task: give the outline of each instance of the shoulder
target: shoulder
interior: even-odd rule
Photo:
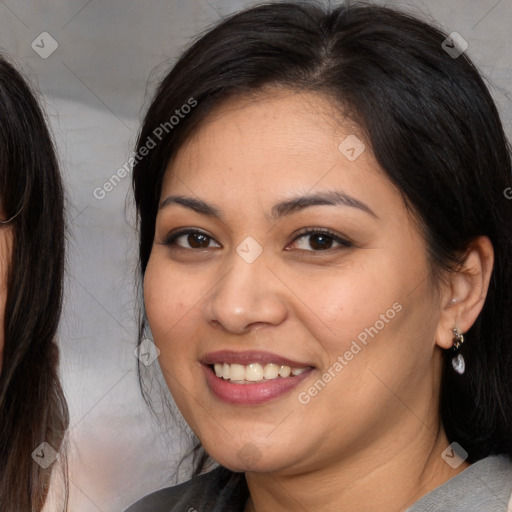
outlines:
[[[405,512],[427,512],[441,510],[449,510],[453,512],[506,512],[512,492],[512,460],[506,455],[492,455],[471,464],[468,468],[429,493],[409,508]]]
[[[176,486],[162,489],[146,496],[129,507],[125,512],[220,512],[241,512],[248,496],[248,490],[243,473],[234,473],[221,466],[207,473],[199,475],[186,482]]]

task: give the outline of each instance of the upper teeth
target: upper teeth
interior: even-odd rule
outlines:
[[[304,372],[308,368],[292,368],[289,366],[273,364],[267,364],[264,366],[258,363],[253,363],[248,365],[220,363],[215,363],[214,368],[216,376],[226,380],[237,381],[259,381],[263,379],[276,379],[278,376],[283,377],[287,377],[291,374],[295,376]]]

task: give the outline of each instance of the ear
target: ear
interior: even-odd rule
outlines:
[[[437,345],[445,349],[451,348],[453,344],[453,328],[457,328],[462,334],[466,333],[475,322],[483,307],[486,298],[494,262],[494,253],[492,244],[487,236],[480,236],[472,240],[464,254],[462,263],[458,269],[447,274],[445,282],[442,286],[440,307],[441,311],[436,336]]]

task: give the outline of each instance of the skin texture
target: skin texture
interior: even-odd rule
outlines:
[[[394,511],[401,510],[469,465],[453,470],[440,456],[449,444],[439,419],[438,402],[443,348],[451,347],[453,326],[466,333],[480,312],[486,293],[493,260],[492,246],[487,238],[478,238],[468,251],[465,266],[434,286],[425,244],[400,195],[376,164],[369,147],[353,162],[338,150],[339,144],[358,127],[340,118],[327,98],[314,94],[277,90],[256,96],[232,98],[219,106],[170,163],[164,179],[161,199],[178,194],[202,199],[216,206],[224,216],[220,221],[177,204],[158,210],[155,239],[145,276],[145,305],[154,341],[161,351],[159,362],[178,407],[211,456],[229,469],[245,472],[251,495],[245,510]],[[224,349],[269,351],[316,367],[310,376],[292,391],[268,403],[256,406],[230,405],[219,400],[209,389],[199,362],[206,353]],[[319,205],[291,213],[277,222],[267,217],[273,204],[293,196],[329,190],[341,191],[365,203],[375,215],[354,207]],[[396,302],[403,307],[307,405],[299,402],[298,395],[312,386],[350,347],[357,335],[377,322]],[[330,250],[315,250],[315,236],[298,236],[299,230],[311,227],[327,228],[354,243],[350,248],[333,241]],[[193,227],[210,236],[208,248],[191,249],[190,237],[181,236],[174,247],[163,244],[171,231]],[[234,249],[249,235],[263,247],[263,253],[250,265]],[[248,442],[255,446],[256,463],[241,456]]]

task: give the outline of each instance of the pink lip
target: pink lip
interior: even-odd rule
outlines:
[[[313,365],[308,362],[299,362],[291,360],[269,352],[259,351],[248,351],[238,352],[230,350],[223,350],[206,354],[201,360],[203,364],[208,365],[217,363],[238,364],[245,365],[253,363],[268,364],[272,363],[280,365],[290,366],[292,368],[297,368],[312,367]]]
[[[243,352],[225,351],[220,351],[206,355],[201,362],[209,388],[219,399],[230,404],[243,405],[258,405],[268,402],[289,392],[305,379],[309,377],[314,368],[310,364],[293,361],[267,352],[247,351]],[[301,368],[308,367],[308,369],[299,375],[260,381],[248,384],[234,384],[227,380],[217,377],[210,365],[216,363],[240,364],[244,365],[254,363],[267,364],[271,363],[289,366],[293,368]]]

